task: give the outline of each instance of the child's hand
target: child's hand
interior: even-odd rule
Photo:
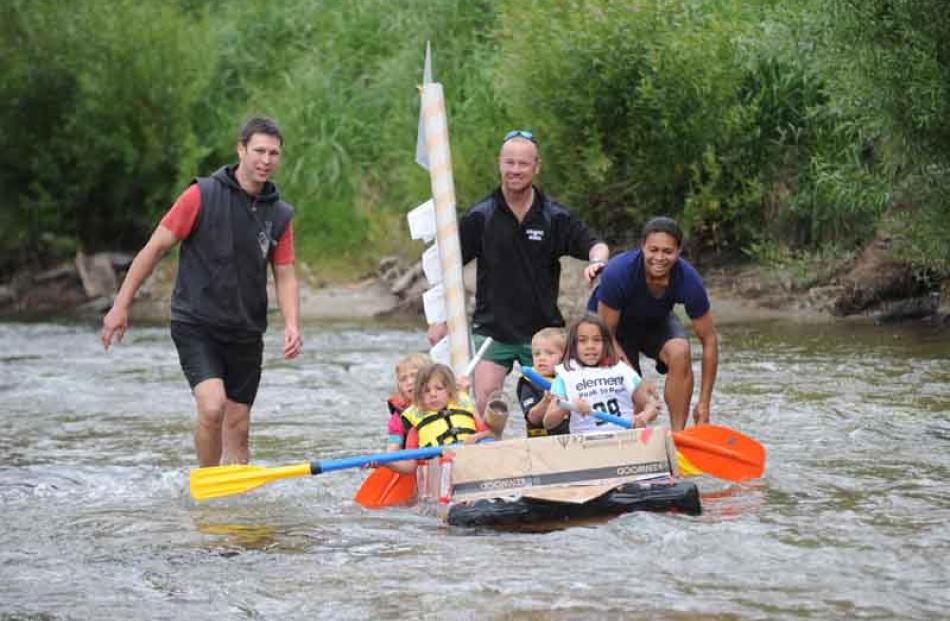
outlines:
[[[653,381],[649,380],[643,380],[643,384],[648,395],[657,401],[659,399],[659,395],[657,385]]]
[[[633,417],[633,426],[636,428],[646,427],[647,425],[658,417],[657,401],[651,401],[651,403],[639,413]]]
[[[591,405],[587,400],[582,398],[577,398],[572,404],[572,409],[578,413],[582,416],[587,416],[591,415],[592,411]]]
[[[374,461],[372,461],[365,464],[360,468],[363,469],[376,469],[380,466],[378,462]]]

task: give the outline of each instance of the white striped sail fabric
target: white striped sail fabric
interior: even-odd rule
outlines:
[[[442,85],[438,83],[427,83],[422,88],[422,109],[433,202],[435,206],[436,238],[441,269],[441,282],[445,296],[445,311],[448,327],[451,367],[459,374],[463,372],[470,358],[470,347],[462,272],[461,252],[457,224],[455,191]]]

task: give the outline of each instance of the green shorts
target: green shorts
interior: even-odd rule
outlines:
[[[507,372],[511,372],[514,361],[519,361],[520,366],[532,366],[533,362],[530,343],[506,343],[494,340],[489,347],[483,356],[483,360],[488,360],[504,367]],[[479,334],[474,334],[473,338],[475,350],[477,352],[487,337]]]

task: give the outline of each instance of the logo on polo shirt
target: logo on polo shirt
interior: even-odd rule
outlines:
[[[542,241],[544,237],[544,229],[529,229],[525,229],[527,238],[532,241]]]

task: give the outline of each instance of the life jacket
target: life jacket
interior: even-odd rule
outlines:
[[[445,409],[437,411],[421,411],[414,407],[407,408],[402,414],[417,430],[419,447],[442,446],[459,442],[466,437],[477,432],[476,420],[474,414],[474,409],[469,403],[450,402]]]
[[[538,423],[532,423],[528,418],[528,413],[544,396],[544,390],[536,386],[522,376],[517,383],[516,391],[525,420],[526,432],[527,437],[541,437],[552,435],[569,434],[569,422],[567,418],[551,430],[545,428],[542,421]],[[545,376],[546,380],[553,381],[554,376]]]
[[[391,415],[401,415],[404,410],[411,405],[411,401],[402,397],[400,394],[392,394],[387,401],[387,405]]]
[[[411,406],[411,401],[398,394],[394,394],[387,399],[387,404],[391,416],[399,416],[402,424],[402,448],[405,448],[405,443],[408,432],[413,426],[403,413],[408,408]]]

